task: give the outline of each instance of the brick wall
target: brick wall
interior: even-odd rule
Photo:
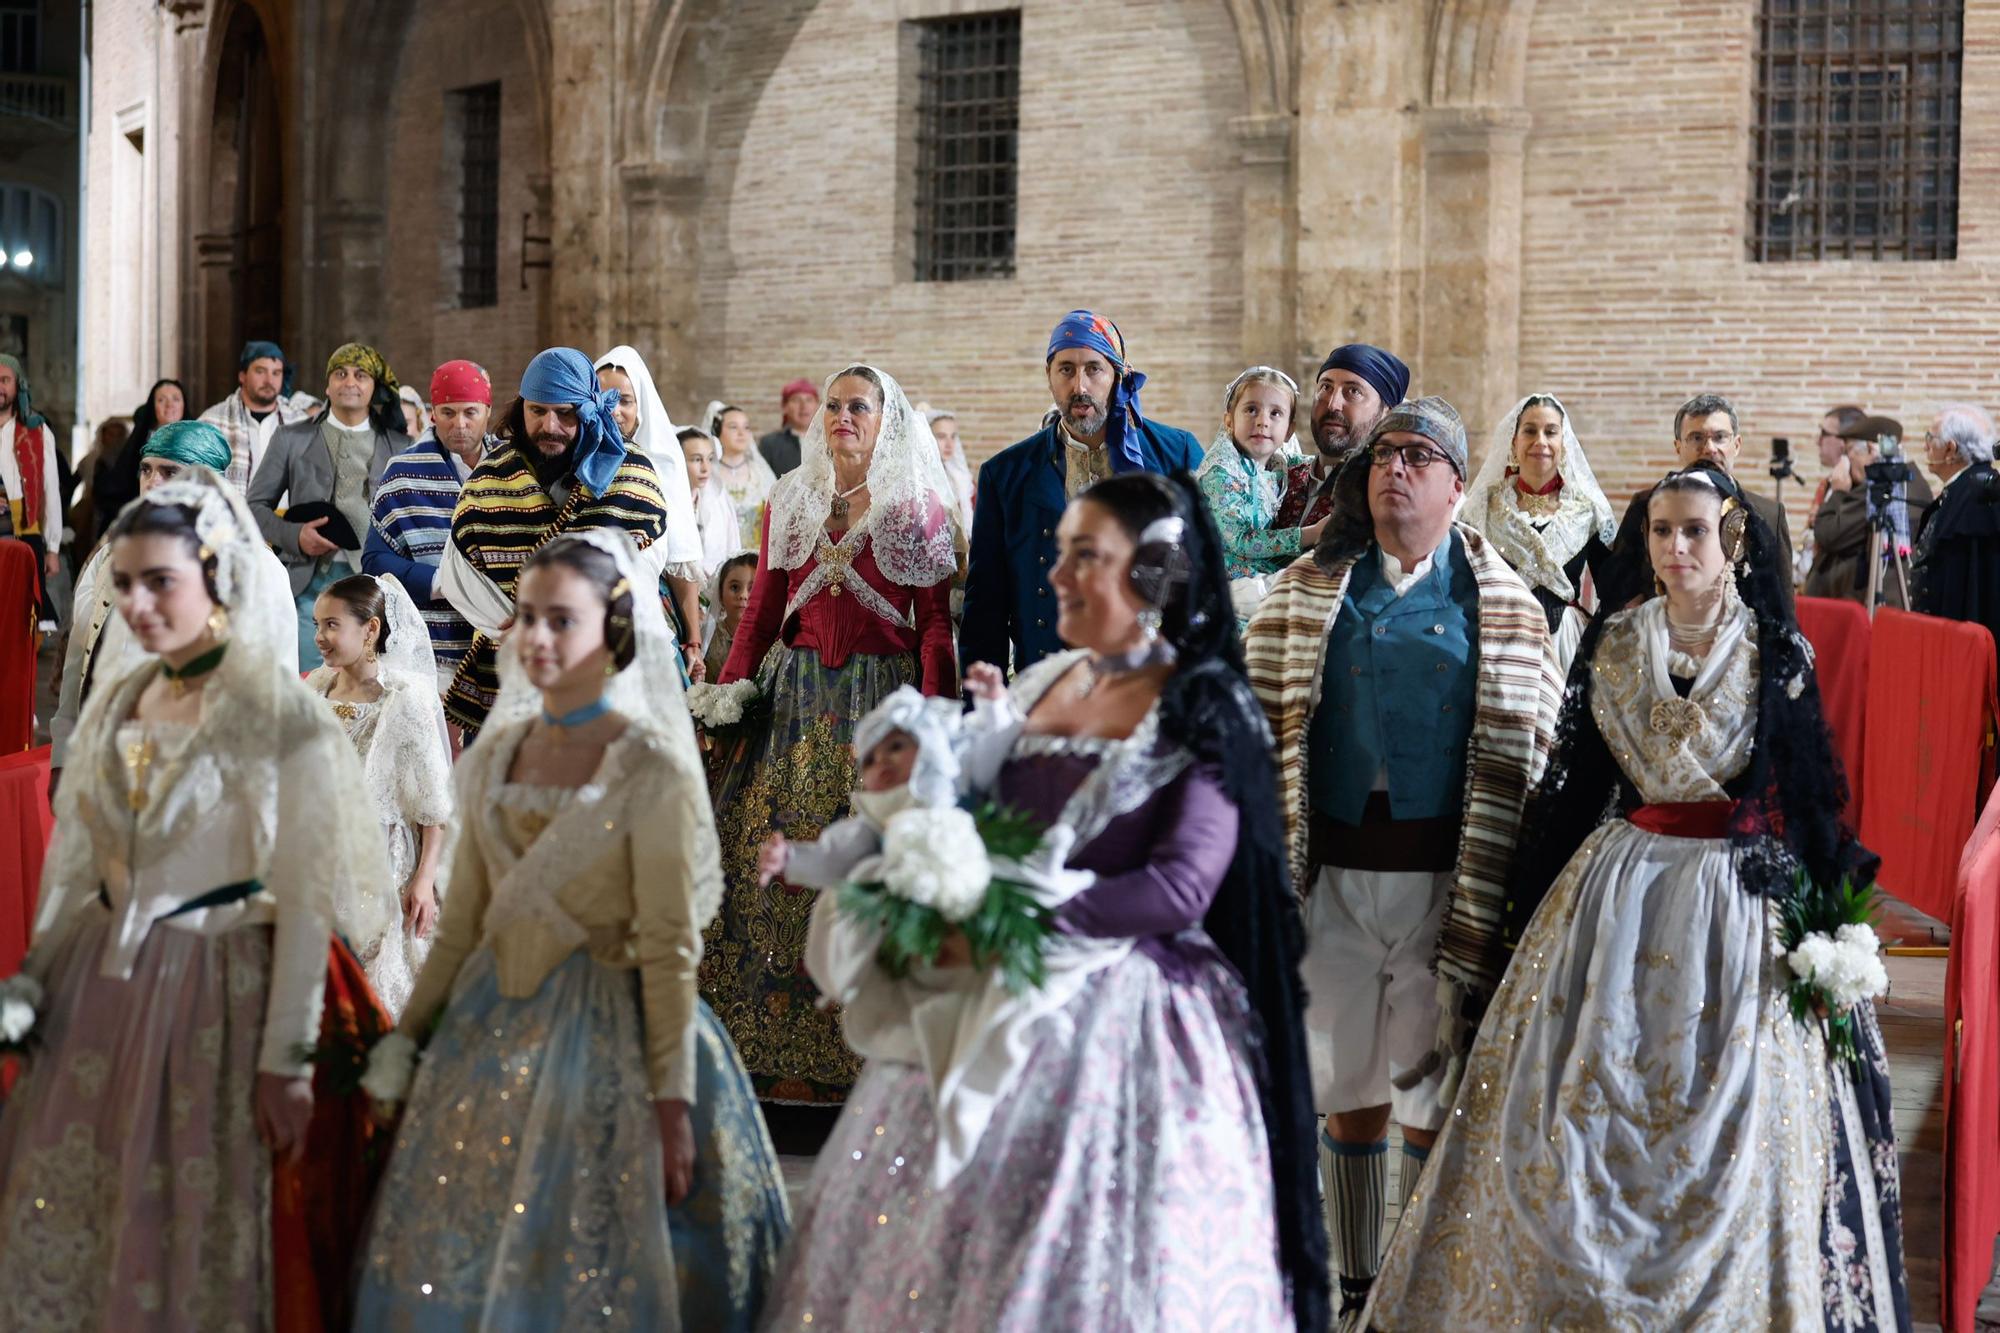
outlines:
[[[701,388],[745,405],[760,432],[776,426],[778,386],[799,374],[819,379],[846,360],[869,359],[898,377],[912,397],[957,410],[971,455],[979,459],[1033,431],[1050,402],[1041,368],[1048,330],[1066,309],[1090,305],[1118,321],[1137,365],[1152,378],[1143,398],[1148,415],[1208,437],[1220,416],[1219,391],[1241,367],[1242,178],[1226,130],[1245,102],[1238,44],[1225,7],[1210,0],[1024,0],[1017,267],[1011,281],[913,283],[897,221],[899,193],[910,187],[897,170],[899,15],[929,11],[906,0],[824,0],[810,13],[754,108],[712,107],[709,144],[735,156],[731,197],[707,199],[702,220]],[[727,88],[730,53],[774,38],[747,8],[719,42],[720,84]],[[670,401],[677,420],[698,410],[700,402]]]
[[[391,292],[382,350],[401,379],[428,395],[430,372],[444,360],[464,358],[479,362],[493,378],[497,412],[513,396],[520,373],[541,346],[546,273],[530,271],[524,291],[520,272],[522,213],[534,206],[529,178],[546,170],[537,116],[537,99],[519,7],[513,0],[419,0],[403,50],[395,109],[388,230]],[[473,309],[458,308],[459,163],[446,103],[447,91],[494,81],[501,83],[498,305]]]
[[[1938,405],[1960,398],[2000,407],[2000,231],[2000,154],[2000,8],[1969,4],[1966,20],[1957,262],[1852,261],[1758,264],[1744,258],[1755,0],[1663,0],[1642,6],[1595,0],[1539,0],[1534,16],[1526,75],[1531,113],[1523,195],[1521,386],[1562,395],[1606,490],[1623,496],[1671,465],[1672,414],[1682,400],[1700,390],[1720,391],[1735,400],[1746,442],[1738,472],[1768,493],[1769,437],[1789,436],[1804,485],[1787,487],[1795,538],[1802,534],[1807,499],[1820,474],[1813,443],[1825,409],[1848,400],[1898,418],[1918,440]]]

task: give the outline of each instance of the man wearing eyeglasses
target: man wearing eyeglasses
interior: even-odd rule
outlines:
[[[1392,1113],[1403,1133],[1398,1195],[1406,1199],[1456,1093],[1465,1053],[1506,963],[1499,928],[1524,800],[1547,761],[1561,690],[1544,614],[1527,587],[1481,533],[1452,521],[1468,475],[1465,428],[1450,403],[1431,396],[1389,408],[1338,474],[1328,528],[1318,547],[1282,572],[1245,633],[1249,677],[1275,733],[1293,879],[1303,897],[1308,939],[1302,970],[1310,996],[1307,1024],[1316,1106],[1326,1117],[1321,1165],[1344,1316],[1360,1311],[1378,1270],[1387,1181],[1387,1127]]]
[[[1680,468],[1705,460],[1733,475],[1741,450],[1738,416],[1731,401],[1719,394],[1701,393],[1686,401],[1676,413],[1674,446]],[[1635,495],[1622,520],[1614,546],[1614,558],[1622,574],[1599,589],[1601,599],[1616,604],[1651,594],[1651,569],[1646,551],[1645,507],[1650,488]],[[1796,571],[1792,540],[1785,512],[1776,500],[1745,485],[1742,489],[1749,508],[1771,528],[1776,536],[1781,559],[1779,584],[1788,611],[1793,607]]]

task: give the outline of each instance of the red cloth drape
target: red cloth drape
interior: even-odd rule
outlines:
[[[1944,1222],[1940,1275],[1943,1327],[1950,1333],[1972,1333],[1976,1303],[1991,1274],[1995,1239],[2000,1233],[2000,839],[1993,817],[1998,808],[1991,800],[1973,845],[1967,848],[1963,888],[1951,921],[1952,941],[1946,991]]]
[[[386,1163],[389,1137],[372,1119],[366,1097],[353,1087],[368,1044],[392,1027],[352,953],[337,937],[330,945],[319,1049],[323,1055],[338,1048],[351,1054],[352,1062],[323,1059],[316,1065],[313,1080],[314,1104],[304,1160],[296,1166],[279,1163],[274,1170],[272,1219],[275,1272],[275,1326],[277,1333],[319,1333],[351,1327],[351,1280],[374,1191]]]
[[[1994,638],[1985,628],[1882,607],[1873,624],[1866,715],[1862,841],[1882,856],[1881,888],[1942,922],[1951,920],[1959,880],[1958,862],[1991,779],[1990,760],[1996,678]]]
[[[39,584],[34,551],[26,542],[0,538],[0,757],[26,751],[33,742]]]
[[[47,793],[50,750],[46,747],[0,757],[0,978],[16,973],[29,943],[42,866],[53,823]]]
[[[1821,691],[1823,710],[1851,790],[1845,820],[1857,832],[1862,822],[1864,775],[1864,725],[1871,656],[1871,624],[1863,606],[1850,600],[1799,596],[1796,603],[1799,627],[1814,649],[1816,677]]]

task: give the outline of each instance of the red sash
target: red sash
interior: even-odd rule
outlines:
[[[46,496],[46,481],[44,469],[43,426],[28,427],[17,419],[14,432],[14,447],[23,495],[14,498],[21,506],[22,520],[16,535],[43,532],[43,508]]]
[[[1634,809],[1625,817],[1636,827],[1659,835],[1703,839],[1727,838],[1729,818],[1735,803],[1727,799],[1694,802],[1647,804]]]
[[[276,1333],[321,1333],[351,1326],[350,1280],[376,1184],[386,1164],[390,1137],[373,1121],[366,1096],[356,1091],[339,1092],[329,1086],[342,1076],[323,1063],[314,1070],[314,1104],[304,1159],[296,1166],[274,1165],[272,1213]],[[321,1048],[367,1041],[393,1027],[351,951],[337,937],[330,945],[320,1038]]]

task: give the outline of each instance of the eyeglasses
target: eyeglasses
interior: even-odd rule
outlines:
[[[1718,447],[1725,446],[1737,436],[1734,431],[1719,431],[1711,433],[1696,431],[1682,437],[1683,443],[1698,449],[1712,445]]]
[[[1379,443],[1371,448],[1371,459],[1375,466],[1386,467],[1399,457],[1407,468],[1418,471],[1427,468],[1437,461],[1449,462],[1445,455],[1424,444],[1410,444],[1398,445]]]
[[[1926,431],[1923,437],[1925,445],[1929,447],[1935,447],[1947,443],[1945,438],[1931,431]]]

